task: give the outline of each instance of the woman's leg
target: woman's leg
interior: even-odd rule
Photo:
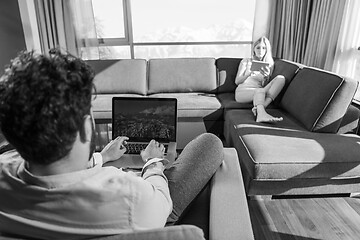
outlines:
[[[168,168],[164,172],[168,179],[170,194],[173,201],[173,210],[168,218],[167,222],[169,225],[176,223],[184,211],[200,192],[209,181],[223,161],[224,156],[223,153],[223,145],[220,139],[212,133],[203,133],[187,144],[175,162]]]
[[[281,75],[277,75],[268,85],[267,84],[264,88],[266,92],[266,96],[264,104],[265,109],[276,97],[277,97],[283,88],[285,84],[285,77]]]
[[[276,122],[281,121],[284,119],[281,117],[275,117],[267,113],[265,109],[276,97],[279,94],[283,87],[285,83],[285,79],[283,76],[279,75],[279,76],[275,77],[271,82],[262,89],[258,89],[255,93],[253,102],[255,107],[256,113],[256,122]],[[254,113],[254,108],[253,111]]]
[[[240,103],[251,103],[253,99],[256,89],[257,88],[247,88],[243,87],[245,88],[236,89],[235,94],[235,100]]]

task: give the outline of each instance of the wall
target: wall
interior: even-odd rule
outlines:
[[[17,54],[20,50],[25,50],[26,48],[23,30],[21,21],[19,8],[18,1],[14,0],[0,0],[0,62],[0,77],[4,72],[4,66],[8,64]]]

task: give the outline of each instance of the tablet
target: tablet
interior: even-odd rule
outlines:
[[[259,70],[263,67],[269,67],[270,64],[266,62],[253,60],[252,62],[251,69],[249,70],[254,71],[261,71]]]

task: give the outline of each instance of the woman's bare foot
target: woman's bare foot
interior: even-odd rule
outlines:
[[[257,115],[256,122],[263,122],[268,123],[279,122],[283,120],[283,118],[281,117],[275,117],[267,113],[263,114],[259,114]]]
[[[281,117],[275,117],[269,114],[265,111],[265,107],[262,105],[258,105],[257,107],[257,111],[256,122],[260,122],[269,123],[279,122],[283,120],[283,118]]]

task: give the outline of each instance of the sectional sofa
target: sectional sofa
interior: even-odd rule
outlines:
[[[247,195],[267,195],[347,193],[360,191],[358,186],[360,181],[360,140],[357,135],[348,133],[357,132],[360,110],[350,104],[358,86],[357,81],[315,68],[280,59],[275,60],[273,76],[282,75],[286,78],[285,88],[269,107],[269,113],[285,118],[283,122],[270,124],[255,122],[251,110],[251,104],[240,104],[235,101],[234,93],[236,87],[234,81],[241,58],[164,58],[166,59],[100,60],[87,61],[96,71],[95,83],[97,90],[97,96],[93,102],[93,111],[97,121],[105,121],[111,119],[111,97],[116,96],[173,97],[178,98],[178,147],[182,148],[189,141],[202,132],[211,132],[224,139],[225,146],[236,148],[238,155]]]
[[[98,94],[93,102],[93,111],[97,123],[110,122],[111,116],[111,97],[116,96],[161,97],[174,97],[178,99],[178,145],[180,149],[202,132],[211,132],[223,139],[226,149],[236,150],[243,182],[219,185],[226,196],[236,189],[251,197],[257,195],[323,194],[360,192],[360,138],[354,134],[358,129],[360,110],[350,104],[358,86],[357,80],[345,78],[329,72],[280,59],[275,60],[273,76],[282,75],[286,78],[285,87],[268,109],[271,114],[285,118],[282,122],[269,124],[255,122],[251,109],[252,104],[236,103],[234,94],[236,86],[234,81],[241,58],[165,58],[167,59],[103,60],[93,60],[87,61],[96,71],[95,83]],[[200,226],[197,216],[204,216],[203,213],[195,213],[191,209],[188,223]],[[229,195],[231,203],[245,204],[243,198],[235,199]],[[225,232],[239,231],[236,226],[225,227]],[[199,206],[203,206],[206,197],[198,200]],[[203,229],[212,229],[215,225],[200,227]],[[245,216],[248,222],[248,213],[243,209]],[[229,222],[226,217],[223,222]],[[212,212],[205,213],[211,216]],[[219,239],[210,236],[210,239]]]

